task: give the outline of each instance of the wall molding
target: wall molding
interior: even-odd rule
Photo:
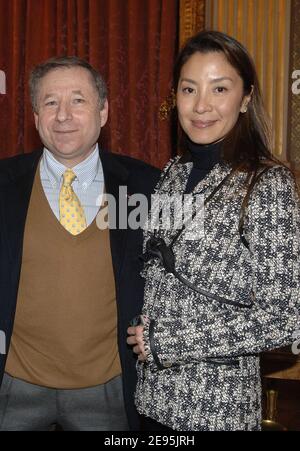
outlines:
[[[203,30],[205,26],[205,0],[180,0],[180,28],[179,43],[181,48],[186,40],[199,31]]]
[[[293,77],[294,71],[300,71],[300,0],[292,0],[291,35],[290,42],[291,40],[290,56],[289,79],[289,83],[290,87],[289,92],[288,119],[288,157],[291,162],[294,169],[300,170],[300,107],[299,76],[296,81]],[[293,84],[296,89],[292,90]]]

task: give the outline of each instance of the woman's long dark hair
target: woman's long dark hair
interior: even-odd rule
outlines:
[[[221,32],[215,31],[202,31],[188,40],[179,55],[175,66],[174,75],[174,82],[175,90],[177,90],[181,72],[183,66],[193,54],[197,52],[204,53],[216,52],[223,53],[229,63],[238,73],[243,81],[244,95],[249,95],[252,89],[251,99],[246,113],[240,113],[237,122],[233,128],[224,139],[222,149],[223,160],[231,165],[234,169],[251,173],[256,171],[263,166],[270,166],[282,163],[272,155],[272,137],[270,121],[264,107],[262,99],[260,87],[254,63],[248,51],[235,39]]]

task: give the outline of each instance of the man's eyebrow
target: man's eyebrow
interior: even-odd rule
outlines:
[[[50,94],[46,94],[43,98],[43,100],[46,100],[51,97],[55,96],[55,94],[53,93],[48,93]]]

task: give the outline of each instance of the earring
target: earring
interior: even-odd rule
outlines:
[[[176,96],[175,91],[173,88],[170,93],[165,100],[161,105],[159,109],[159,119],[161,120],[165,120],[169,118],[171,112],[176,106]]]
[[[247,105],[244,105],[243,110],[242,108],[241,113],[246,113],[247,111]]]

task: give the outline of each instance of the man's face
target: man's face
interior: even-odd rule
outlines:
[[[101,128],[106,124],[108,113],[108,104],[106,100],[104,106],[100,109],[98,93],[89,72],[86,69],[79,67],[53,69],[44,77],[39,82],[37,93],[36,111],[34,115],[36,128],[45,147],[53,154],[56,159],[68,167],[72,167],[84,160],[92,153],[99,137]]]

